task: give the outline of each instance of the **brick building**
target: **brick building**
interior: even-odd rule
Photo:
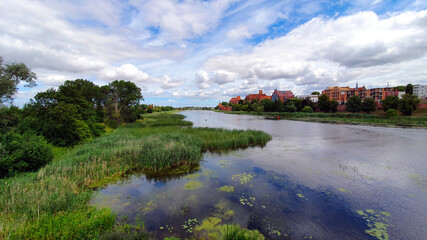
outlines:
[[[271,101],[271,96],[267,96],[265,93],[264,95],[262,89],[261,91],[260,89],[258,94],[250,94],[245,97],[246,102],[247,101],[251,101],[255,99],[259,100],[266,99],[270,99]]]
[[[321,92],[328,96],[330,100],[335,100],[342,104],[348,101],[350,97],[354,96],[358,96],[362,99],[367,98],[373,98],[377,103],[384,99],[388,96],[398,96],[398,90],[390,87],[382,88],[365,89],[365,87],[355,88],[344,87],[340,87],[334,86],[336,87],[329,87]]]
[[[232,99],[228,102],[231,104],[238,104],[240,100],[242,100],[240,96],[235,97],[237,98],[230,98]]]
[[[291,91],[279,91],[276,89],[273,93],[271,97],[271,99],[273,102],[277,100],[282,100],[280,101],[284,102],[288,99],[291,99],[295,97]]]
[[[347,87],[339,87],[337,86],[333,87],[329,87],[321,92],[323,94],[328,96],[330,100],[335,100],[340,103],[343,103],[347,101],[347,91],[350,91],[350,89],[347,85]]]
[[[218,105],[218,109],[221,111],[232,111],[232,107],[230,106],[223,106],[221,103],[221,101]]]
[[[372,98],[376,101],[374,102],[379,102],[389,96],[399,96],[399,92],[397,90],[390,87],[386,87],[388,88],[375,88],[369,89],[368,88],[366,97]]]

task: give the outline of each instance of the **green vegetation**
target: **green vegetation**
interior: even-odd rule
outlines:
[[[384,223],[389,221],[385,218],[392,216],[389,212],[381,211],[376,211],[372,209],[366,209],[365,212],[362,210],[357,210],[357,213],[365,220],[367,225],[370,229],[365,230],[366,233],[380,240],[385,240],[389,239],[389,236],[387,232],[387,228],[390,224]]]
[[[192,180],[190,181],[186,184],[185,185],[185,189],[188,190],[193,190],[198,189],[204,186],[203,185],[200,181],[194,180]]]
[[[346,111],[348,112],[357,113],[355,112],[360,112],[361,110],[362,101],[360,97],[355,95],[355,96],[350,97],[346,104]]]
[[[277,112],[265,113],[266,112],[259,113],[255,112],[251,113],[245,112],[224,112],[230,114],[246,114],[270,117],[274,117],[275,120],[279,115],[280,119],[292,120],[314,122],[329,123],[346,124],[359,124],[363,125],[384,126],[391,126],[414,127],[427,128],[427,117],[411,117],[403,116],[393,117],[389,117],[374,115],[355,113],[302,113],[304,112],[290,113],[285,112],[281,113]]]
[[[104,210],[92,210],[87,205],[91,198],[93,192],[93,188],[101,186],[110,180],[114,180],[136,169],[145,170],[154,173],[183,166],[190,166],[198,164],[204,151],[222,151],[234,148],[247,147],[253,145],[262,145],[271,139],[269,135],[259,131],[231,131],[220,129],[194,128],[187,127],[192,124],[183,120],[184,116],[176,114],[162,113],[156,113],[149,115],[144,115],[144,119],[131,124],[124,125],[113,132],[99,137],[64,153],[58,152],[62,155],[35,172],[26,173],[0,180],[0,239],[7,239],[24,238],[30,234],[37,234],[41,232],[47,236],[64,236],[63,239],[67,239],[65,233],[55,223],[60,222],[62,226],[76,226],[75,232],[86,229],[79,234],[88,233],[83,238],[90,238],[99,233],[118,230],[110,223],[114,218]],[[75,224],[89,224],[83,226]],[[76,220],[85,218],[85,221]]]
[[[220,189],[219,187],[219,191],[228,192],[234,192],[234,186],[231,186],[226,185],[222,186]]]
[[[257,231],[258,230],[253,230],[243,229],[237,225],[233,225],[225,224],[221,225],[222,221],[220,218],[214,217],[210,217],[203,220],[201,224],[196,227],[196,232],[199,239],[208,239],[231,240],[265,240],[264,236]]]

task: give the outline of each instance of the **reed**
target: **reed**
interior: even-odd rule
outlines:
[[[170,113],[158,113],[146,117],[141,121],[123,126],[112,132],[72,149],[57,149],[54,160],[38,171],[0,180],[0,239],[31,239],[34,235],[39,239],[53,239],[60,235],[62,239],[71,239],[78,229],[86,229],[89,235],[80,238],[91,238],[97,234],[108,231],[112,226],[105,210],[99,210],[88,208],[87,204],[90,200],[95,186],[99,186],[111,179],[116,179],[135,169],[149,170],[154,172],[186,165],[193,165],[201,160],[202,153],[209,150],[218,151],[264,144],[271,139],[270,135],[257,131],[244,131],[202,128],[191,128],[191,122],[183,121],[184,116]],[[64,235],[58,224],[70,226],[68,232],[72,235]],[[83,227],[75,223],[82,218],[86,219],[89,225]]]

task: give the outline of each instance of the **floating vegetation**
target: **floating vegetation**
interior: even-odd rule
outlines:
[[[215,172],[211,170],[207,169],[203,171],[202,174],[203,176],[208,177],[214,175]]]
[[[193,228],[198,222],[199,221],[195,218],[193,219],[189,219],[182,225],[181,225],[183,229],[184,230],[188,233],[192,233],[193,232]]]
[[[228,202],[224,200],[221,201],[215,205],[216,210],[214,214],[214,218],[215,217],[225,220],[229,219],[235,215],[233,214],[235,214],[233,210],[227,208]]]
[[[160,230],[165,230],[170,232],[171,234],[173,230],[173,227],[171,226],[165,225],[164,227],[162,226],[159,227]]]
[[[203,185],[200,181],[194,180],[189,181],[186,185],[185,183],[185,189],[188,190],[193,190],[203,187]]]
[[[422,191],[423,191],[427,192],[427,180],[420,176],[421,175],[415,174],[411,174],[410,177],[415,183],[416,185],[422,189]]]
[[[338,188],[338,191],[345,193],[350,193],[351,195],[352,191],[342,188]]]
[[[219,162],[218,160],[217,166],[221,167],[222,168],[228,168],[231,163],[230,163],[226,160],[220,160]]]
[[[384,223],[389,221],[384,217],[389,217],[392,215],[388,212],[382,211],[381,212],[373,210],[374,209],[365,209],[365,213],[363,210],[357,210],[357,213],[362,216],[365,221],[367,222],[367,227],[368,225],[369,229],[365,230],[366,233],[381,240],[387,240],[389,236],[387,232],[387,226],[388,228],[389,224]]]
[[[219,187],[219,191],[227,192],[231,193],[229,192],[234,192],[234,186],[225,185],[223,186],[220,188]]]
[[[308,200],[308,198],[305,198],[302,194],[298,193],[299,194],[295,194],[300,198],[304,198],[302,199]]]
[[[140,208],[139,209],[142,213],[144,215],[154,210],[157,206],[153,201],[150,201],[146,203]]]
[[[195,179],[200,177],[200,173],[194,173],[196,174],[191,174],[184,177],[186,179]]]
[[[242,194],[242,195],[239,199],[240,203],[243,205],[247,205],[251,207],[253,207],[253,202],[255,201],[255,197],[253,197],[245,198],[244,194]]]
[[[255,174],[249,173],[244,172],[243,174],[233,174],[232,176],[232,180],[238,179],[239,180],[241,184],[245,184],[249,182],[254,178]]]
[[[352,177],[351,177],[345,173],[343,172],[337,171],[333,171],[334,174],[342,176],[349,179],[352,179]]]

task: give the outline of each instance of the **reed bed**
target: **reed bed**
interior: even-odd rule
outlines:
[[[91,208],[87,204],[90,200],[95,187],[112,179],[117,179],[135,169],[158,171],[184,165],[193,165],[201,160],[203,151],[220,151],[257,145],[264,145],[272,136],[259,131],[244,131],[202,128],[191,128],[192,122],[183,121],[184,116],[176,114],[164,113],[158,113],[146,117],[141,121],[123,126],[111,133],[102,136],[87,143],[65,151],[58,150],[58,157],[52,162],[36,172],[23,174],[5,179],[0,179],[0,239],[30,239],[34,237],[38,239],[70,239],[74,236],[91,239],[98,234],[111,230],[116,217],[108,210],[99,210]],[[62,230],[61,226],[71,226]]]

